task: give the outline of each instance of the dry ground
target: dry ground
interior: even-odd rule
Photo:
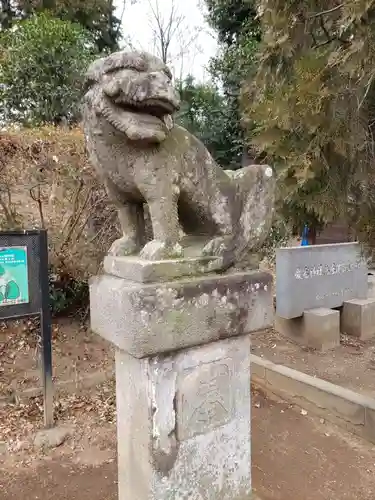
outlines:
[[[252,338],[252,353],[265,358],[275,363],[284,365],[297,370],[364,394],[371,397],[375,398],[375,339],[364,342],[349,336],[341,335],[341,344],[333,350],[323,353],[301,346],[286,338],[271,328],[270,330],[255,333]]]
[[[42,422],[42,401],[38,396],[25,402],[4,403],[0,401],[0,500],[51,500],[115,500],[117,496],[115,385],[110,381],[80,394],[62,394],[55,400],[55,413],[58,424],[69,428],[69,437],[60,447],[46,451],[36,450],[33,439]],[[252,432],[253,454],[253,485],[263,500],[373,500],[375,496],[375,448],[328,423],[307,414],[299,408],[254,391]],[[372,343],[364,344],[343,337],[341,347],[331,353],[321,354],[306,350],[280,337],[273,330],[256,334],[253,341],[253,353],[341,384],[374,395],[375,391],[372,363],[375,347]],[[113,352],[107,344],[73,321],[59,321],[54,328],[54,365],[56,379],[69,379],[113,367]],[[38,384],[35,332],[31,326],[19,324],[14,328],[4,327],[0,335],[0,395],[9,392],[9,386],[18,389]]]
[[[367,443],[356,438],[284,402],[269,398],[262,393],[254,391],[253,398],[252,438],[253,462],[253,485],[262,500],[373,500],[375,496],[375,449]],[[44,453],[32,447],[33,428],[27,432],[19,430],[30,417],[21,416],[19,422],[20,426],[14,436],[18,446],[0,456],[3,460],[0,469],[0,499],[8,500],[117,500],[116,431],[114,419],[114,398],[104,397],[113,394],[113,387],[104,386],[79,401],[61,400],[60,424],[71,426],[71,436],[62,446]],[[0,418],[8,416],[16,409],[7,406]],[[34,423],[40,418],[40,414],[34,416]],[[87,405],[94,409],[87,412]]]
[[[87,327],[72,319],[55,320],[52,329],[53,369],[54,381],[60,381],[73,380],[98,371],[110,370],[114,365],[114,357],[112,348],[108,342],[96,335],[91,333]],[[0,398],[17,390],[29,389],[40,385],[37,350],[37,329],[32,321],[14,321],[0,324]]]

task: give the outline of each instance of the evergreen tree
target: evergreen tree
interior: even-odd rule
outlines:
[[[227,121],[223,125],[231,142],[229,153],[231,168],[238,168],[242,162],[247,162],[247,147],[244,141],[243,130],[241,126],[241,114],[239,98],[242,84],[254,67],[254,59],[260,39],[260,29],[253,2],[248,0],[206,0],[208,11],[208,21],[218,34],[219,46],[219,54],[211,62],[211,72],[214,78],[222,87],[230,110],[227,115]]]
[[[211,83],[199,83],[194,81],[193,77],[189,76],[185,80],[176,83],[181,97],[181,109],[177,117],[177,122],[188,130],[202,141],[208,149],[214,158],[223,168],[227,168],[231,166],[231,150],[232,146],[231,141],[231,137],[224,125],[230,121],[228,115],[231,111],[226,99],[215,85]]]
[[[247,135],[260,152],[264,153],[279,168],[279,184],[285,213],[297,227],[309,221],[312,226],[318,226],[344,216],[349,221],[357,223],[365,212],[363,206],[374,207],[371,182],[374,177],[374,141],[373,132],[375,120],[374,98],[375,94],[375,1],[328,0],[322,9],[322,3],[314,0],[258,0],[258,11],[263,35],[259,55],[256,79],[248,78],[243,96],[244,121],[248,126]]]

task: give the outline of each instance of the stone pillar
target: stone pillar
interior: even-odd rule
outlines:
[[[116,345],[117,422],[118,434],[119,500],[244,500],[251,497],[250,348],[249,332],[273,325],[272,278],[268,274],[255,271],[218,275],[190,276],[204,270],[197,260],[182,261],[144,262],[134,258],[108,257],[105,262],[106,274],[92,279],[90,287],[91,321],[93,330]],[[164,283],[160,265],[170,280]]]

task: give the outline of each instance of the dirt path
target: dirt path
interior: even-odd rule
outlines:
[[[300,409],[291,407],[285,403],[272,400],[257,392],[253,396],[253,484],[262,500],[369,500],[375,498],[375,448],[314,417],[302,414]],[[115,425],[108,427],[102,439],[94,442],[88,440],[82,445],[72,444],[73,439],[48,457],[40,457],[32,464],[23,465],[6,460],[0,468],[0,500],[106,500],[117,500],[117,470],[115,460]]]
[[[261,407],[253,409],[253,484],[262,500],[371,500],[375,498],[375,447],[340,430],[336,427],[317,418],[302,414],[297,408],[291,409],[288,404],[265,399],[261,393],[254,397],[255,405]]]
[[[3,478],[0,479],[0,499],[5,500],[107,500],[117,500],[117,472],[115,464],[104,464],[99,467],[78,467],[70,462],[57,460],[42,465],[33,471],[24,471],[5,478],[2,492],[1,485]]]

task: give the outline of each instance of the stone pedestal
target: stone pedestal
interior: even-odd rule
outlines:
[[[119,500],[244,500],[251,497],[250,364],[250,331],[272,326],[273,316],[271,277],[267,273],[253,272],[203,276],[166,282],[140,283],[121,277],[121,268],[128,275],[129,267],[123,263],[112,264],[117,276],[107,274],[93,279],[90,286],[91,318],[93,330],[114,343],[117,347],[116,360],[119,483]],[[171,260],[168,275],[176,275],[176,264]],[[151,275],[144,271],[132,274],[139,277]]]
[[[119,350],[116,356],[119,480],[119,500],[174,499],[228,499],[245,500],[251,494],[251,480],[250,385],[250,344],[249,335],[235,340],[225,340],[201,347],[188,349],[172,355],[141,359],[137,359]]]

